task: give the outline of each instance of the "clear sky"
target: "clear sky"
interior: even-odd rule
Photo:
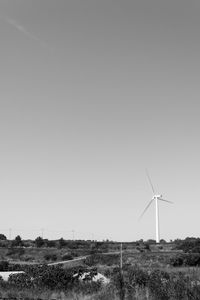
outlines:
[[[145,173],[145,167],[149,170],[155,189],[174,204],[160,203],[161,237],[167,240],[189,236],[200,236],[200,159],[200,103],[199,99],[200,79],[200,1],[179,0],[158,1],[150,0],[0,0],[0,199],[1,207],[0,230],[8,235],[8,228],[12,228],[13,237],[20,232],[23,238],[40,236],[42,227],[46,238],[71,238],[71,231],[75,230],[75,238],[91,238],[130,241],[141,239],[155,238],[155,209],[153,204],[140,221],[137,220],[153,195]]]

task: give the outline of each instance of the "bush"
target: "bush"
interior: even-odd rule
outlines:
[[[33,279],[28,275],[24,273],[20,273],[18,274],[12,274],[9,276],[8,283],[13,286],[17,287],[21,289],[33,287]]]
[[[200,253],[200,246],[194,246],[196,247],[192,248],[190,252],[193,253]]]
[[[177,256],[170,258],[170,264],[175,267],[178,267],[183,265],[184,260],[184,256],[182,255],[177,255]]]
[[[170,288],[170,292],[173,297],[173,299],[179,300],[188,299],[193,299],[193,296],[192,298],[188,298],[188,297],[190,293],[189,289],[189,285],[188,278],[185,277],[183,273],[179,272],[179,273],[172,276],[169,288]]]
[[[0,240],[7,240],[6,236],[4,234],[0,234]]]
[[[11,247],[22,247],[23,246],[23,242],[20,236],[19,235],[17,236],[16,237],[13,241],[12,240]]]
[[[89,266],[94,266],[98,264],[106,265],[108,266],[117,265],[115,264],[119,265],[119,255],[114,254],[108,255],[98,254],[94,254],[89,256],[84,260],[84,263]]]
[[[10,248],[9,250],[8,248],[7,256],[12,256],[16,258],[20,258],[20,256],[24,255],[25,251],[24,248]]]
[[[40,247],[44,246],[45,243],[43,239],[44,238],[38,237],[35,239],[35,243],[36,247],[40,248]]]
[[[200,254],[197,254],[191,253],[189,254],[180,254],[170,259],[170,264],[175,267],[183,266],[200,266]]]
[[[149,278],[148,273],[145,271],[144,271],[136,266],[134,267],[129,268],[127,272],[127,276],[128,286],[136,286],[145,287],[147,285]]]
[[[65,260],[72,260],[73,258],[74,257],[70,254],[64,254],[62,257],[63,262]]]
[[[57,259],[57,255],[55,254],[45,254],[44,256],[45,260],[50,261],[56,261]]]
[[[155,296],[157,300],[158,299],[166,300],[170,299],[170,294],[169,285],[170,277],[168,273],[163,271],[160,271],[159,269],[151,272],[150,276],[149,274],[149,279],[148,284],[150,292],[154,298]]]
[[[0,271],[7,271],[8,269],[9,263],[6,261],[1,261],[0,264]]]
[[[66,246],[66,241],[62,238],[60,238],[58,242],[59,247],[61,248]]]
[[[176,243],[176,249],[178,249],[182,250],[187,253],[189,252],[193,252],[193,249],[197,247],[200,247],[200,238],[187,237],[185,240],[177,240]]]
[[[55,248],[56,246],[56,242],[52,240],[45,240],[45,243],[47,247],[51,248]]]
[[[23,258],[23,260],[28,262],[29,261],[33,261],[34,259],[34,257],[29,255],[25,255]]]
[[[71,274],[60,267],[58,266],[54,267],[48,267],[41,269],[39,273],[37,274],[35,280],[34,278],[34,282],[37,286],[42,287],[44,287],[50,289],[63,289],[63,290],[67,289],[70,284],[72,283],[73,279],[72,274]]]
[[[187,266],[199,266],[200,264],[200,254],[187,254],[189,255],[185,255],[184,264]]]

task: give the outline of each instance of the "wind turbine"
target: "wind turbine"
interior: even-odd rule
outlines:
[[[162,195],[156,193],[147,170],[146,171],[146,172],[148,179],[149,182],[153,193],[153,196],[151,200],[146,207],[140,217],[141,219],[142,217],[153,202],[155,201],[156,219],[156,243],[159,243],[160,241],[160,234],[159,217],[159,201],[165,201],[163,202],[174,203],[172,202],[162,198]]]

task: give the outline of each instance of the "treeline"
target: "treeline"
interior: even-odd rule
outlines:
[[[200,253],[200,238],[188,237],[186,239],[182,240],[178,239],[174,241],[175,245],[176,245],[176,249],[181,250],[186,253]]]
[[[33,240],[23,240],[19,234],[13,240],[8,240],[4,234],[0,234],[0,247],[4,247],[8,248],[13,247],[21,247],[54,248],[67,248],[72,250],[75,249],[90,249],[92,253],[92,251],[103,251],[105,252],[112,248],[112,250],[119,250],[120,246],[120,242],[111,241],[107,240],[103,241],[87,240],[67,240],[62,237],[57,240],[51,240],[44,238],[40,236]],[[176,239],[167,243],[164,239],[161,239],[159,247],[162,249],[162,247],[167,248],[167,245],[171,245],[172,249],[177,250],[181,250],[187,253],[200,253],[200,238],[188,237],[184,239]],[[126,250],[138,247],[138,250],[144,249],[145,250],[150,250],[152,245],[156,245],[156,241],[153,239],[149,239],[145,241],[141,238],[140,240],[131,242],[127,242],[123,243],[123,249]]]
[[[75,249],[91,249],[92,252],[94,249],[98,251],[98,249],[105,252],[108,250],[109,246],[115,244],[114,242],[110,241],[103,241],[79,240],[66,240],[62,238],[61,238],[57,240],[51,240],[45,239],[39,236],[34,240],[22,240],[21,236],[17,235],[13,240],[7,240],[6,236],[2,234],[0,234],[0,247],[10,248],[15,247],[22,247],[27,248],[31,247],[44,248],[67,248],[72,250]]]

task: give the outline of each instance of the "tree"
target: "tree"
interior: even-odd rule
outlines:
[[[0,234],[0,240],[7,240],[6,236],[4,234]]]
[[[150,244],[149,243],[145,243],[145,247],[144,245],[145,250],[151,251]]]
[[[162,240],[161,238],[160,243],[165,244],[166,244],[166,242],[163,238]]]
[[[17,236],[16,237],[12,243],[12,246],[17,247],[23,246],[23,243],[21,238],[19,235]]]
[[[43,237],[42,239],[40,236],[35,239],[35,243],[36,247],[40,248],[41,247],[45,244],[44,239],[43,241]]]
[[[61,248],[65,246],[66,245],[66,241],[62,238],[60,238],[59,241],[59,247]]]

